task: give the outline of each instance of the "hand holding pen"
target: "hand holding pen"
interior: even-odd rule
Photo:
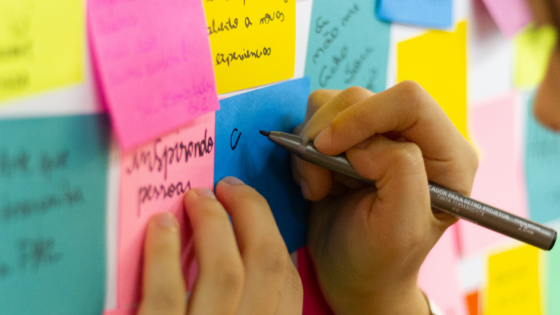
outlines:
[[[315,145],[322,154],[333,155],[344,153],[358,173],[368,178],[375,179],[377,190],[371,186],[292,156],[294,176],[306,198],[313,201],[309,218],[308,245],[323,294],[336,314],[429,314],[426,301],[416,282],[419,269],[428,253],[446,229],[458,219],[443,212],[432,212],[428,180],[467,196],[470,194],[478,162],[476,151],[455,127],[441,108],[430,95],[414,82],[404,82],[378,94],[359,88],[350,88],[344,91],[319,90],[310,95],[305,122],[294,133],[314,140]]]

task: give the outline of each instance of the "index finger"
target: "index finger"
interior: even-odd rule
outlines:
[[[377,134],[396,132],[405,139],[418,145],[426,162],[426,169],[430,177],[443,178],[442,186],[454,176],[441,176],[441,171],[450,171],[454,174],[462,173],[464,176],[466,170],[473,175],[478,165],[476,153],[469,143],[456,128],[446,114],[433,98],[417,83],[412,81],[405,81],[383,92],[371,96],[340,112],[331,122],[315,139],[315,145],[323,154],[336,155],[346,151],[359,143]],[[470,193],[470,187],[467,191],[467,185],[459,185],[458,190],[463,193]]]

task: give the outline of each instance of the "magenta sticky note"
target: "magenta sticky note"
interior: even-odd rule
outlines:
[[[177,127],[205,113],[217,110],[219,106],[203,7],[201,0],[88,0],[88,19],[93,53],[106,104],[109,109],[118,140],[124,149],[129,149]]]
[[[515,33],[519,31],[530,22],[531,22],[533,18],[529,7],[525,0],[483,0],[490,14],[503,34],[508,37],[512,37]]]
[[[181,226],[183,274],[190,284],[193,283],[196,270],[193,266],[192,233],[183,205],[183,197],[185,192],[192,188],[203,187],[213,188],[213,182],[215,139],[215,116],[213,112],[196,118],[180,128],[134,149],[122,154],[120,165],[119,237],[118,244],[117,283],[117,308],[124,308],[136,305],[140,302],[140,297],[143,247],[147,223],[154,214],[165,211],[170,211],[176,216]]]
[[[438,242],[431,250],[420,269],[418,280],[418,284],[428,297],[432,301],[442,310],[443,314],[450,315],[466,315],[466,309],[459,286],[459,259],[457,247],[455,226],[451,226],[442,236]]]
[[[321,292],[315,272],[313,264],[309,255],[308,248],[305,246],[297,250],[297,267],[302,283],[304,293],[303,298],[303,306],[302,315],[332,315],[333,313],[328,306]]]
[[[521,156],[520,133],[516,119],[521,101],[517,92],[513,91],[484,101],[471,107],[469,119],[471,139],[479,152],[479,164],[472,190],[471,197],[477,200],[522,217],[527,217],[526,193],[524,187]],[[466,256],[471,255],[500,241],[507,239],[505,236],[461,219],[458,224],[461,255]]]

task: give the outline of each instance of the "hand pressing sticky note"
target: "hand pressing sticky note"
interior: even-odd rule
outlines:
[[[540,274],[539,269],[539,249],[528,245],[527,245],[500,253],[492,255],[488,258],[488,271],[487,275],[488,279],[486,294],[484,314],[501,315],[541,315],[541,303],[539,278]]]
[[[81,82],[84,76],[84,56],[85,34],[83,1],[79,0],[1,0],[0,5],[0,101],[11,99]]]
[[[296,0],[269,0],[265,1],[253,0],[203,0],[206,16],[207,28],[212,50],[212,58],[216,75],[218,93],[225,93],[257,86],[287,79],[293,77],[295,64],[296,4]]]
[[[475,199],[521,217],[527,217],[526,194],[521,176],[522,171],[521,154],[521,148],[517,144],[516,113],[521,103],[519,95],[513,91],[485,101],[473,107],[470,111],[470,130],[473,141],[479,149],[479,164],[472,190],[471,197]],[[503,235],[461,219],[458,223],[462,255],[470,255],[494,243],[508,239]]]
[[[106,102],[110,111],[115,130],[121,146],[127,150],[180,126],[192,119],[219,108],[202,4],[199,0],[111,0],[88,0],[89,24],[95,58]]]
[[[221,109],[216,112],[216,155],[215,182],[227,176],[235,176],[254,188],[268,201],[281,234],[290,252],[293,252],[305,244],[307,217],[307,203],[301,194],[300,187],[293,181],[289,152],[275,145],[260,134],[258,130],[290,132],[304,120],[309,89],[309,78],[304,78],[282,83],[221,100]]]
[[[183,272],[186,281],[189,264],[187,247],[191,233],[184,211],[183,202],[184,193],[192,188],[205,187],[213,187],[213,175],[215,143],[214,130],[215,126],[214,113],[208,113],[171,132],[122,155],[120,169],[120,218],[117,281],[117,307],[124,309],[140,302],[142,256],[145,234],[148,221],[154,214],[165,211],[172,212],[177,218],[180,224],[183,249],[182,260]]]
[[[105,293],[105,209],[106,201],[109,130],[108,118],[104,115],[90,115],[32,119],[0,120],[0,247],[0,314],[20,315],[39,314],[73,314],[96,315],[102,313]]]
[[[532,111],[533,103],[532,97],[527,108],[526,119],[524,160],[525,164],[525,173],[529,205],[529,218],[537,222],[545,222],[560,218],[560,176],[556,176],[560,173],[560,135],[542,126],[535,118]]]
[[[392,22],[407,24],[432,28],[448,28],[453,27],[452,0],[379,0],[376,10],[377,14],[380,19]]]
[[[305,68],[305,74],[311,78],[311,90],[322,89],[345,89],[352,86],[360,86],[375,92],[380,92],[386,88],[386,76],[389,50],[390,24],[376,19],[374,13],[375,1],[369,0],[342,1],[330,0],[314,0]]]
[[[466,119],[467,115],[466,44],[466,22],[460,22],[454,32],[432,31],[418,37],[401,42],[397,44],[397,81],[412,80],[418,82],[440,105],[463,136],[468,139]]]
[[[548,68],[548,63],[556,41],[556,36],[555,27],[550,26],[543,26],[537,29],[533,25],[527,28],[515,37],[514,41],[515,49],[515,86],[521,88],[534,88],[541,82]]]

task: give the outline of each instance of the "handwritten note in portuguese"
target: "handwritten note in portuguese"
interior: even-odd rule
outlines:
[[[0,222],[0,314],[100,314],[103,309],[105,290],[105,227],[106,179],[108,160],[109,123],[106,115],[94,115],[36,119],[0,120]]]
[[[183,246],[187,245],[188,233],[182,198],[185,192],[196,187],[213,187],[214,156],[215,146],[215,118],[213,112],[196,118],[179,129],[124,154],[121,159],[120,192],[120,216],[117,288],[117,306],[125,308],[140,301],[142,251],[147,222],[154,213],[169,211],[175,214],[181,225]]]
[[[305,75],[311,77],[311,90],[322,89],[343,89],[353,86],[361,86],[377,93],[385,89],[389,47],[390,24],[377,20],[374,16],[375,1],[367,0],[344,1],[328,0],[314,0],[310,29],[305,70]]]
[[[25,0],[7,1],[0,1],[0,101],[28,95],[63,86],[78,83],[83,80],[85,34],[83,1],[77,0],[54,0],[50,1],[34,0]]]
[[[88,2],[90,30],[99,74],[116,133],[123,148],[129,149],[177,127],[196,117],[219,108],[202,3],[197,0],[92,0]]]
[[[214,68],[216,75],[218,93],[225,93],[257,86],[291,78],[294,74],[295,56],[296,9],[295,0],[204,0],[206,15],[208,35],[211,43]]]

